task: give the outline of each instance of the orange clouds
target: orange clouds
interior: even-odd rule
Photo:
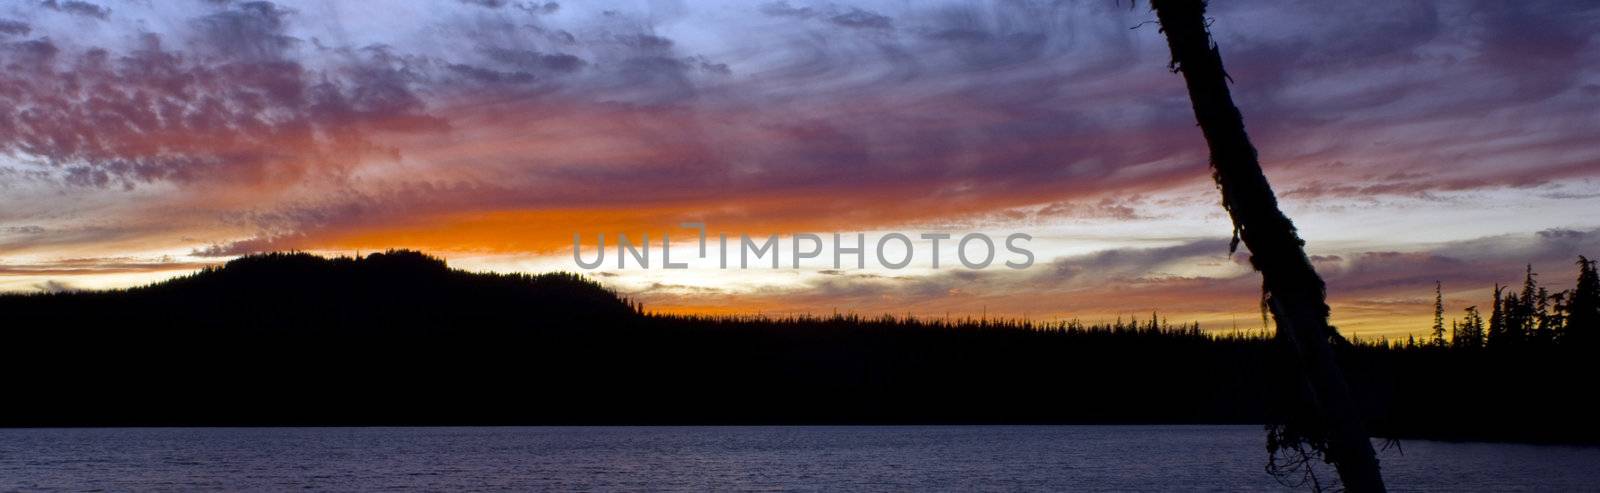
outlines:
[[[275,249],[341,251],[416,248],[452,257],[567,258],[573,235],[690,236],[678,223],[704,222],[712,235],[1018,227],[1056,238],[1033,271],[1014,275],[845,275],[810,272],[753,280],[712,273],[687,290],[673,279],[617,280],[656,307],[698,313],[832,311],[1109,317],[1150,312],[1226,325],[1256,313],[1257,283],[1208,238],[1228,232],[1206,173],[1204,149],[1180,81],[1163,68],[1169,58],[1154,32],[1126,29],[1149,18],[1146,11],[1096,3],[847,2],[824,6],[680,5],[669,14],[601,3],[563,5],[559,12],[473,8],[449,2],[386,7],[380,20],[364,6],[292,1],[128,3],[105,15],[62,21],[62,13],[17,7],[0,26],[0,274],[17,290],[59,277],[83,279],[174,255],[178,267]],[[1314,3],[1239,1],[1218,8],[1215,34],[1226,46],[1239,97],[1273,182],[1323,260],[1338,322],[1390,331],[1423,309],[1406,301],[1437,279],[1469,287],[1505,280],[1522,261],[1550,267],[1587,248],[1600,161],[1593,144],[1596,50],[1581,49],[1594,31],[1579,9],[1422,8],[1377,3],[1331,10]],[[1524,249],[1466,240],[1574,227],[1579,237],[1547,237]]]

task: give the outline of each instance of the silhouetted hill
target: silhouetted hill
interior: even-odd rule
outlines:
[[[0,311],[8,320],[0,342],[14,357],[0,360],[0,370],[17,377],[7,392],[25,405],[0,407],[0,424],[237,424],[900,422],[1255,422],[1264,418],[1262,371],[1251,366],[1266,344],[1263,340],[1214,340],[1189,326],[1039,327],[974,320],[951,323],[845,317],[783,320],[645,316],[594,282],[570,274],[518,275],[467,273],[415,252],[387,252],[356,259],[279,253],[247,257],[182,278],[129,290],[0,296]],[[1178,366],[1204,371],[1172,372]]]
[[[129,290],[0,296],[0,308],[13,321],[41,328],[68,327],[80,331],[119,333],[133,331],[148,333],[173,332],[310,331],[325,335],[329,332],[379,332],[392,335],[413,332],[562,329],[578,321],[585,325],[633,317],[633,310],[613,293],[579,276],[562,273],[534,275],[475,273],[449,269],[443,261],[412,251],[391,251],[358,258],[327,258],[301,253],[277,253],[248,256],[180,278]]]

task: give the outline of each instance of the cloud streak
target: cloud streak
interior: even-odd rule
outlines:
[[[1255,294],[1241,266],[1212,252],[1219,211],[1181,81],[1165,70],[1165,47],[1145,12],[1108,2],[750,2],[626,5],[469,0],[390,6],[378,15],[366,6],[284,1],[93,4],[76,0],[33,3],[0,11],[0,228],[0,254],[40,264],[70,252],[121,258],[133,243],[199,263],[264,250],[418,247],[445,253],[550,253],[568,244],[572,231],[656,231],[689,219],[754,233],[1005,224],[1039,228],[1106,227],[1178,245],[1155,250],[1126,246],[1038,265],[1039,274],[929,277],[820,276],[809,292],[783,292],[805,304],[977,303],[1037,312],[1056,305],[1179,303],[1180,292],[1213,292],[1248,305]],[[1363,213],[1403,216],[1420,202],[1438,210],[1497,210],[1484,196],[1537,198],[1541,220],[1487,222],[1448,238],[1523,236],[1554,226],[1578,232],[1515,248],[1488,238],[1465,244],[1336,232],[1341,241],[1320,260],[1336,292],[1373,300],[1440,276],[1478,284],[1526,260],[1545,265],[1585,244],[1592,227],[1576,212],[1595,205],[1600,166],[1592,115],[1600,105],[1600,8],[1589,2],[1401,2],[1335,7],[1312,1],[1243,1],[1214,6],[1216,34],[1268,173],[1307,231],[1339,230]],[[777,296],[751,292],[745,303],[777,306]]]

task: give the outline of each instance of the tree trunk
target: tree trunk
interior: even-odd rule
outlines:
[[[1377,459],[1350,391],[1334,356],[1330,340],[1338,335],[1328,324],[1329,309],[1325,300],[1324,283],[1312,267],[1292,222],[1282,213],[1246,133],[1239,110],[1233,104],[1220,56],[1208,33],[1204,0],[1151,0],[1172,55],[1172,70],[1183,73],[1196,117],[1207,142],[1214,177],[1234,225],[1235,245],[1241,240],[1251,253],[1251,263],[1263,276],[1263,297],[1276,322],[1279,336],[1301,367],[1293,369],[1302,379],[1307,407],[1318,415],[1307,421],[1323,428],[1310,436],[1326,436],[1326,460],[1334,465],[1345,487],[1352,491],[1384,491]]]

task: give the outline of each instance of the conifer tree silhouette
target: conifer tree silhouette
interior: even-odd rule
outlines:
[[[1464,319],[1452,334],[1452,345],[1455,349],[1468,350],[1478,349],[1482,346],[1484,326],[1484,322],[1476,306],[1469,306],[1464,311]]]
[[[1505,345],[1505,319],[1503,293],[1503,287],[1496,283],[1493,288],[1493,294],[1490,317],[1486,337],[1486,345],[1497,350]]]
[[[1432,327],[1433,345],[1443,348],[1446,344],[1445,337],[1445,331],[1443,317],[1442,288],[1442,284],[1436,280],[1434,312],[1434,318]]]
[[[1564,326],[1562,330],[1562,342],[1582,347],[1588,347],[1594,345],[1600,332],[1600,278],[1596,271],[1596,261],[1580,255],[1578,260],[1579,274],[1576,285],[1565,302]]]
[[[1533,340],[1538,322],[1537,298],[1539,289],[1535,278],[1537,274],[1533,271],[1531,264],[1526,264],[1523,289],[1518,299],[1517,312],[1518,316],[1517,339],[1521,342],[1529,342]]]

